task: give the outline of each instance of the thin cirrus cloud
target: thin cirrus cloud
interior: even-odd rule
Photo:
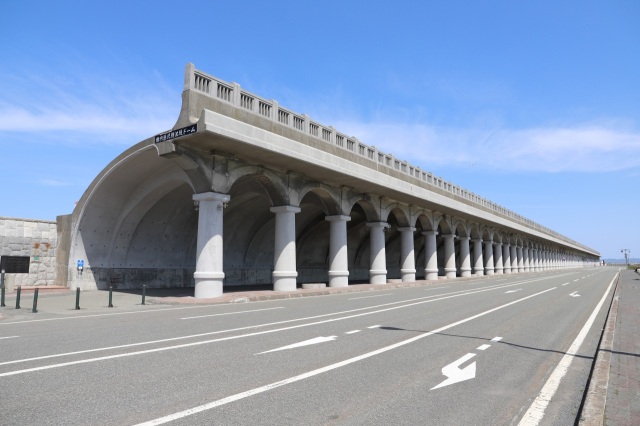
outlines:
[[[471,164],[492,169],[513,172],[544,172],[548,173],[571,172],[610,172],[634,169],[640,167],[640,134],[614,122],[601,124],[591,124],[561,127],[536,127],[518,130],[502,129],[489,130],[481,129],[464,129],[437,127],[424,124],[344,122],[335,124],[338,129],[348,129],[349,134],[353,135],[366,144],[376,146],[379,150],[427,169],[431,166],[465,167]]]
[[[65,139],[71,143],[90,140],[96,143],[114,143],[131,144],[131,140],[140,140],[170,128],[175,122],[179,109],[179,97],[162,96],[157,87],[147,87],[133,82],[127,85],[108,83],[96,86],[78,79],[71,82],[53,78],[45,80],[40,77],[7,79],[0,87],[0,131],[27,140],[37,135],[39,141],[44,137]]]

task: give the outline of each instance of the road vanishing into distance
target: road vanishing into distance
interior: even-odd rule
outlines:
[[[613,292],[617,270],[612,268],[585,268],[527,274],[500,275],[468,280],[443,280],[431,285],[262,302],[218,305],[147,305],[105,314],[38,314],[25,319],[0,321],[0,425],[126,425],[149,424],[198,425],[519,425],[572,425],[579,410]]]

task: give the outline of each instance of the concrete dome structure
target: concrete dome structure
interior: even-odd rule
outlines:
[[[510,273],[579,266],[597,262],[599,253],[483,198],[344,134],[241,89],[237,84],[225,82],[187,65],[180,117],[172,131],[146,139],[125,151],[101,172],[86,191],[68,221],[68,286],[87,288],[188,287],[195,286],[196,297],[214,297],[221,294],[223,287],[273,283],[275,289],[294,291],[301,283],[327,283],[334,287],[356,282],[383,283],[390,279],[410,280],[502,273]],[[86,262],[82,276],[76,271],[79,259]]]

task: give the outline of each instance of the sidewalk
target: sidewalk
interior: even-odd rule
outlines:
[[[614,426],[640,426],[640,274],[628,269],[620,272],[620,277],[600,346],[598,352],[596,362],[580,424],[591,426],[601,425]]]

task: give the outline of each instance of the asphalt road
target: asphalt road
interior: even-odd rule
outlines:
[[[503,275],[468,281],[444,281],[428,286],[242,304],[191,306],[140,306],[132,310],[93,316],[70,312],[12,316],[0,321],[0,425],[131,425],[153,421],[184,425],[239,424],[266,425],[393,425],[573,425],[581,401],[613,291],[614,268],[592,268],[527,274]]]

